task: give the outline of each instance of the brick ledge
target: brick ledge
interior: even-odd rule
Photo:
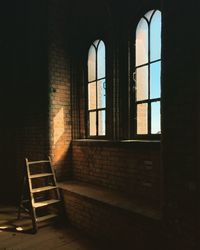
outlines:
[[[95,200],[102,203],[110,205],[117,208],[123,209],[129,212],[137,214],[154,220],[159,221],[161,220],[161,215],[160,211],[157,210],[140,204],[137,204],[136,201],[132,200],[131,197],[121,193],[115,191],[109,190],[105,188],[90,184],[88,184],[76,181],[64,181],[66,182],[62,182],[58,183],[59,188],[62,190],[66,191],[85,197],[89,199]]]

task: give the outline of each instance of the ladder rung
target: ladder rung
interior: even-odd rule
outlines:
[[[58,188],[55,186],[43,186],[45,187],[34,188],[32,189],[32,193],[42,192],[45,191],[52,190]]]
[[[34,174],[29,176],[29,178],[32,178],[30,179],[35,178],[39,178],[44,177],[51,176],[54,174],[52,173],[43,173],[39,174]]]
[[[48,214],[50,215],[41,216],[36,218],[36,221],[39,222],[45,221],[56,217],[59,215],[55,214]]]
[[[46,163],[50,163],[50,161],[48,160],[43,160],[39,161],[28,161],[28,165],[35,164]]]
[[[60,202],[60,200],[50,199],[51,200],[46,200],[38,202],[35,202],[33,205],[34,208],[37,208],[50,205],[56,203]]]

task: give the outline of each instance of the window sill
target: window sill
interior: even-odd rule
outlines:
[[[72,141],[72,144],[78,146],[89,146],[108,147],[113,147],[138,148],[147,148],[156,149],[160,149],[160,141],[158,140],[111,140],[93,139],[76,139]]]

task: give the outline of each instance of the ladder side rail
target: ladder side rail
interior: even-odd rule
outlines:
[[[31,217],[33,226],[34,233],[38,232],[37,231],[36,215],[36,212],[34,206],[34,197],[32,191],[32,184],[30,176],[30,172],[28,159],[27,158],[25,159],[26,165],[26,174],[28,182],[28,192],[31,205],[30,208]]]
[[[55,173],[54,169],[52,165],[50,156],[47,158],[49,158],[49,162],[51,170],[53,174],[54,185],[56,186],[56,190],[58,199],[61,200],[61,198],[58,186],[57,185],[56,176],[55,178]]]

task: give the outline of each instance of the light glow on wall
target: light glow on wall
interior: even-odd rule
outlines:
[[[64,132],[64,108],[62,107],[56,115],[53,120],[53,141],[54,145],[56,144],[63,134]]]

